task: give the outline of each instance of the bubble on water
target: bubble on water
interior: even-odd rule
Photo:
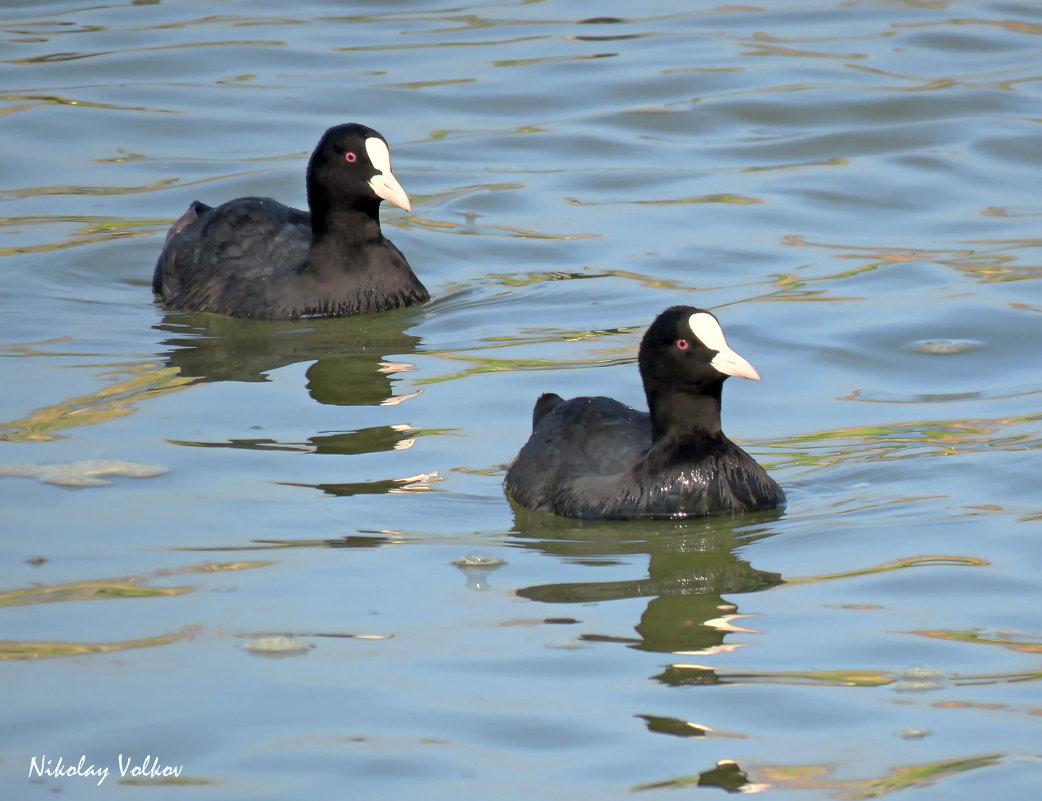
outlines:
[[[36,478],[46,483],[71,487],[94,487],[107,486],[113,483],[108,477],[115,476],[138,478],[148,478],[162,475],[169,471],[163,466],[127,460],[109,459],[95,459],[70,462],[46,462],[42,463],[6,465],[0,466],[0,476],[16,476]]]
[[[244,643],[243,647],[252,654],[259,656],[274,657],[296,656],[307,652],[312,646],[292,637],[282,636],[266,636]]]
[[[481,554],[470,553],[452,562],[456,566],[462,569],[468,569],[477,568],[482,569],[495,568],[506,564],[505,560],[493,556]]]
[[[935,355],[952,355],[979,348],[986,344],[980,340],[964,339],[934,338],[912,341],[902,346],[903,350],[919,352]]]
[[[493,571],[506,564],[505,560],[489,555],[474,553],[469,553],[451,563],[467,574],[467,588],[478,591],[485,591],[489,589],[488,577]]]
[[[945,688],[946,675],[925,665],[915,665],[904,669],[897,674],[897,681],[891,685],[891,689],[896,692],[926,692]]]
[[[926,665],[916,665],[904,669],[898,674],[900,678],[916,680],[924,680],[926,679],[943,680],[946,675]]]

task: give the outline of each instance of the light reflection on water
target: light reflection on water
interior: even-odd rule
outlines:
[[[9,755],[0,770],[6,798],[48,788],[76,799],[98,792],[91,781],[68,777],[24,786],[31,753],[110,762],[132,745],[183,767],[196,797],[586,797],[691,787],[872,798],[911,788],[945,798],[1030,797],[1037,749],[1038,547],[1040,269],[1036,185],[1041,13],[1031,4],[898,2],[768,7],[601,4],[595,17],[553,0],[450,9],[422,0],[386,4],[162,2],[82,7],[56,1],[8,6],[1,15],[5,176],[0,191],[0,351],[5,521],[1,605]],[[565,522],[513,509],[500,492],[503,470],[529,432],[531,405],[540,392],[607,394],[643,405],[633,357],[645,325],[674,302],[710,307],[766,380],[727,384],[725,428],[777,476],[791,498],[787,510],[746,518],[623,524]],[[386,134],[415,211],[384,210],[384,225],[434,295],[429,305],[361,320],[269,324],[165,311],[150,304],[149,275],[167,226],[191,202],[260,193],[302,206],[304,160],[323,128],[353,118]],[[160,466],[167,473],[83,489],[24,479],[96,460]],[[282,637],[303,644],[291,659],[262,659],[243,644]],[[457,565],[473,552],[497,563],[479,575]]]

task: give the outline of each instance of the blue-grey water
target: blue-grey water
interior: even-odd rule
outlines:
[[[3,798],[402,799],[712,798],[738,789],[780,799],[1027,799],[1042,793],[1042,617],[1039,613],[1042,447],[1042,5],[944,0],[795,0],[736,5],[701,2],[361,2],[8,0],[0,11],[0,495],[4,509],[0,550],[0,794]],[[527,435],[537,394],[605,394],[643,405],[634,352],[645,325],[676,302],[714,309],[733,344],[765,378],[727,383],[724,428],[779,479],[791,500],[784,512],[673,523],[575,523],[513,509],[501,492],[502,474]],[[414,210],[383,209],[384,226],[433,294],[429,305],[362,319],[280,325],[165,311],[152,303],[149,279],[167,227],[191,203],[258,193],[303,206],[305,159],[326,126],[359,120],[383,132]],[[74,486],[96,470],[108,486]]]

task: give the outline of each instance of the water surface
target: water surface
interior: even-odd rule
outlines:
[[[1039,200],[1042,10],[1027,2],[599,3],[595,9],[553,0],[450,7],[433,2],[142,2],[85,6],[56,1],[8,3],[0,14],[4,178],[0,190],[1,467],[6,536],[0,542],[5,796],[236,798],[601,798],[755,791],[779,798],[870,798],[913,789],[918,799],[1032,798],[1039,790],[1038,570],[1042,249]],[[724,425],[787,489],[786,511],[674,523],[584,524],[513,509],[501,492],[502,473],[526,437],[537,394],[606,394],[642,405],[634,354],[644,327],[668,304],[710,307],[765,381],[727,383]],[[355,119],[385,134],[414,211],[383,210],[384,225],[434,296],[425,306],[360,320],[266,324],[164,310],[151,303],[150,273],[167,227],[190,203],[258,193],[303,206],[305,159],[325,127]],[[167,472],[149,477],[108,473],[97,488],[48,483],[53,464],[91,461],[154,464]],[[120,786],[118,755],[183,767],[177,790]],[[82,755],[112,776],[27,779],[33,756],[77,762]],[[277,635],[298,644],[280,658],[255,646]]]

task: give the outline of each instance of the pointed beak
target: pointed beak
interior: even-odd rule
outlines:
[[[369,184],[377,196],[407,211],[411,211],[411,203],[408,195],[388,169],[386,172],[376,174],[370,179]]]
[[[745,359],[730,348],[723,347],[709,363],[718,371],[726,375],[740,377],[760,381],[761,377],[757,370]]]

